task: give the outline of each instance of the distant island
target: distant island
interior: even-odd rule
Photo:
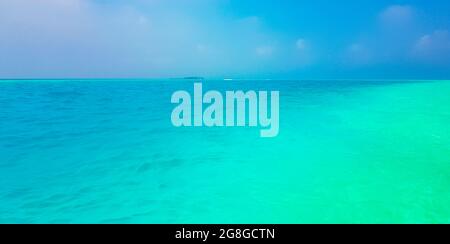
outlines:
[[[191,80],[203,80],[206,78],[202,77],[192,76],[190,77],[185,77],[182,79]]]

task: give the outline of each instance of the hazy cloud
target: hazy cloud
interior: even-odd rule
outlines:
[[[52,77],[56,76],[97,77],[110,76],[114,77],[135,76],[173,76],[233,73],[257,70],[261,61],[260,57],[270,57],[274,50],[270,45],[259,46],[261,42],[272,42],[276,37],[265,28],[260,18],[256,16],[237,18],[216,15],[215,5],[208,1],[195,0],[187,2],[177,0],[178,7],[173,7],[172,1],[156,1],[142,2],[141,9],[127,3],[113,4],[88,0],[34,0],[0,0],[0,36],[4,37],[0,41],[0,77],[17,77],[23,73],[33,77]],[[196,14],[190,13],[191,6],[195,6]]]
[[[428,61],[439,62],[450,62],[450,35],[449,31],[445,30],[437,30],[432,33],[424,35],[417,40],[414,47],[413,52],[416,57],[422,60]]]
[[[302,51],[306,50],[307,46],[307,43],[305,39],[301,38],[299,38],[298,40],[297,38],[296,45],[297,50]]]
[[[255,49],[257,55],[261,57],[268,57],[272,55],[274,51],[274,48],[271,46],[260,46],[256,48],[256,51]]]
[[[365,65],[369,64],[372,60],[372,54],[370,49],[363,44],[359,43],[354,43],[347,47],[345,54],[345,63],[352,66],[358,66]]]
[[[414,21],[415,11],[413,7],[408,5],[393,5],[388,7],[380,13],[379,18],[382,23],[383,24],[387,26],[394,27],[402,26],[410,24]]]

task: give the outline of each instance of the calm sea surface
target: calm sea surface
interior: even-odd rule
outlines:
[[[0,223],[393,223],[450,223],[450,81],[405,82],[377,81],[203,81],[203,90],[280,90],[280,135],[275,138],[259,138],[259,128],[176,128],[171,125],[170,115],[173,108],[170,99],[173,92],[182,89],[193,91],[193,80],[47,80],[33,81],[0,81]]]

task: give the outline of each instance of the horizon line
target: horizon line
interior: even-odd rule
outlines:
[[[188,80],[211,81],[244,81],[248,80],[263,81],[321,81],[384,81],[450,81],[450,78],[443,78],[436,79],[428,78],[424,79],[410,78],[382,78],[384,79],[376,78],[335,78],[337,79],[329,78],[218,78],[198,77],[192,76],[194,77],[169,77],[165,78],[163,77],[159,78],[155,77],[123,78],[70,78],[72,77],[64,78],[0,78],[0,81],[24,81],[28,80],[33,81],[43,81],[47,80],[54,81],[77,80],[81,81],[86,80]]]

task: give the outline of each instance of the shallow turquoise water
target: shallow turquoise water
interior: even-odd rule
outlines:
[[[0,81],[0,223],[450,223],[450,81],[406,82],[371,81],[203,81],[204,90],[280,90],[280,135],[275,138],[260,138],[258,128],[175,128],[171,125],[170,114],[173,106],[170,102],[171,93],[180,89],[192,90],[193,81],[179,80],[141,80],[27,81]]]

